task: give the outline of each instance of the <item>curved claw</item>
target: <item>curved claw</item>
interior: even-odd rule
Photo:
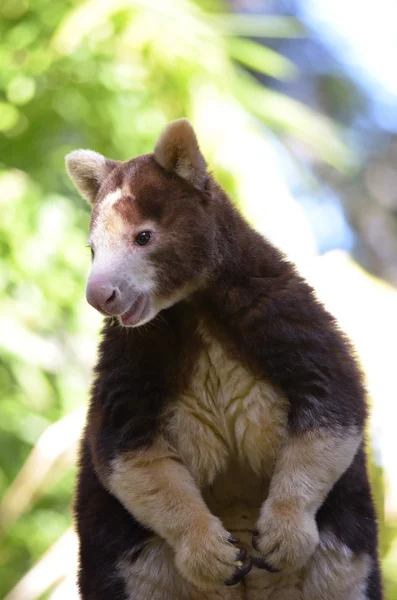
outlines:
[[[228,539],[229,542],[233,544],[236,544],[240,542],[241,541],[237,538],[234,538],[231,534]]]
[[[251,555],[250,557],[253,565],[258,568],[260,569],[264,569],[272,573],[276,573],[280,572],[280,569],[277,569],[268,564],[262,557],[258,557],[254,556]]]
[[[235,572],[231,578],[225,582],[225,585],[230,586],[236,585],[250,572],[252,568],[252,564],[250,555],[249,555],[246,563],[241,566],[237,568]],[[245,550],[239,552],[238,558],[246,555]],[[241,554],[243,551],[244,555]],[[244,559],[240,559],[240,561]]]

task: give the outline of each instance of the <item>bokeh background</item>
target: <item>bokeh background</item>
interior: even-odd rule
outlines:
[[[76,599],[75,576],[76,539],[71,528],[71,502],[74,484],[76,443],[82,429],[100,319],[84,300],[84,287],[90,261],[86,242],[89,212],[64,174],[64,155],[72,149],[86,146],[117,160],[151,151],[157,135],[168,121],[185,115],[192,120],[213,171],[254,225],[283,249],[294,260],[354,342],[366,374],[372,414],[368,432],[372,477],[379,512],[382,560],[388,600],[397,599],[397,465],[396,452],[397,288],[397,3],[393,0],[252,0],[56,0],[0,0],[0,446],[0,597],[10,600]]]

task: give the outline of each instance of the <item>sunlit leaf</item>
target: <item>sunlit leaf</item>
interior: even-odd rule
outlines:
[[[277,131],[287,133],[306,143],[315,153],[319,158],[341,170],[348,169],[352,162],[352,156],[342,138],[341,133],[332,121],[299,102],[278,92],[261,86],[255,79],[245,72],[240,72],[235,83],[235,93],[248,109],[262,119]]]
[[[279,53],[267,47],[245,39],[232,37],[227,39],[227,48],[230,56],[243,65],[255,71],[281,79],[289,79],[295,76],[297,71],[295,65],[288,59],[284,57]]]
[[[296,19],[291,17],[273,16],[254,14],[231,14],[225,13],[210,17],[211,20],[223,34],[266,38],[294,38],[305,37],[304,29],[301,23]]]

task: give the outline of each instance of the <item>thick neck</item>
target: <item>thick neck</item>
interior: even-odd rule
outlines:
[[[218,208],[217,212],[216,233],[217,256],[216,265],[209,285],[217,285],[220,281],[224,284],[236,282],[240,285],[245,280],[252,278],[273,278],[290,273],[293,268],[278,249],[251,227],[234,206],[223,190],[219,190],[217,198]]]

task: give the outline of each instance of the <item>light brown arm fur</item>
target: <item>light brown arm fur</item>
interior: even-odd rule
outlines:
[[[175,551],[175,563],[181,574],[201,589],[210,589],[218,586],[233,578],[236,570],[243,566],[239,556],[239,551],[229,540],[230,535],[224,528],[219,519],[210,513],[190,473],[164,439],[160,436],[150,448],[123,454],[113,461],[107,483],[110,490],[139,521],[165,539]]]
[[[269,495],[262,507],[258,523],[259,534],[256,538],[256,545],[268,564],[276,569],[295,568],[305,563],[313,553],[319,541],[319,536],[315,520],[316,512],[334,484],[349,466],[361,442],[361,436],[353,427],[351,431],[318,430],[290,436],[286,441],[277,458],[275,470],[270,487]]]

